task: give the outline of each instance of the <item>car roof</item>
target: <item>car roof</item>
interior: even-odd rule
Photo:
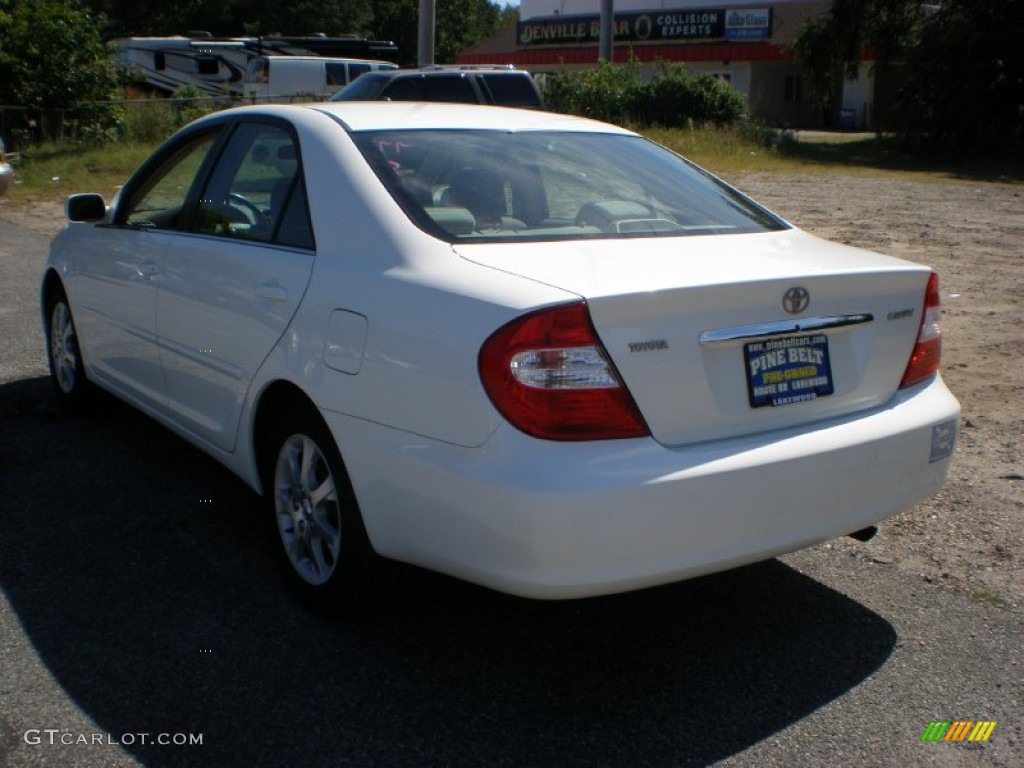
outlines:
[[[422,68],[400,68],[383,72],[371,73],[377,78],[422,77],[437,76],[466,75],[476,73],[491,75],[496,74],[509,76],[530,77],[530,73],[525,70],[517,69],[510,65],[430,65]]]
[[[505,107],[437,102],[391,101],[339,101],[298,104],[273,104],[239,107],[215,113],[209,117],[243,114],[276,116],[301,122],[313,111],[332,116],[352,131],[447,129],[469,130],[552,131],[607,133],[634,135],[632,131],[590,119],[536,110],[527,110]]]
[[[380,59],[371,59],[348,57],[344,56],[334,57],[310,55],[268,54],[264,54],[254,58],[270,60],[273,62],[288,61],[325,61],[331,63],[341,62],[352,63],[379,63],[388,64],[394,67],[398,67],[391,62]]]

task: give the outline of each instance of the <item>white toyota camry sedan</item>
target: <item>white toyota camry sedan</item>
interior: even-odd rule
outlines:
[[[798,229],[677,155],[631,132],[602,123],[533,111],[433,103],[340,103],[238,108],[202,118],[168,140],[109,203],[91,193],[68,199],[68,223],[54,241],[42,283],[42,309],[53,381],[59,399],[74,406],[96,385],[124,399],[225,464],[261,494],[288,578],[302,599],[322,609],[362,600],[387,559],[412,563],[517,595],[567,599],[636,589],[739,566],[870,527],[942,487],[955,445],[960,407],[939,376],[940,313],[938,277],[925,266],[817,239]]]

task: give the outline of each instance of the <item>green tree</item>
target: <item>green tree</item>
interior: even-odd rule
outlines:
[[[902,134],[915,142],[961,152],[1014,152],[1018,158],[1024,151],[1024,51],[1019,38],[1024,26],[1024,3],[1019,0],[947,0],[940,9],[922,20],[915,45],[907,52],[904,81],[900,94],[895,126]]]
[[[876,75],[897,72],[901,83],[891,126],[918,145],[963,149],[1021,149],[1024,144],[1024,53],[1018,38],[1024,26],[1024,3],[1019,0],[934,0],[928,4],[915,0],[835,0],[829,12],[807,23],[792,46],[796,57],[803,63],[812,95],[827,118],[837,106],[843,78],[856,76],[863,51],[870,50],[875,54]]]
[[[321,32],[330,36],[349,34],[395,41],[402,64],[413,65],[417,59],[419,0],[227,0],[180,0],[160,5],[144,4],[134,0],[82,0],[86,5],[110,20],[105,32],[107,38],[133,36],[166,36],[202,30],[218,36],[273,35],[300,36]],[[485,0],[438,0],[436,6],[435,57],[438,62],[453,62],[458,52],[492,34],[505,23],[517,18],[518,10]]]
[[[878,67],[884,70],[894,58],[913,43],[923,6],[919,0],[835,0],[829,12],[807,22],[792,45],[796,57],[803,63],[811,96],[826,120],[831,118],[838,105],[844,78],[857,78],[862,53],[869,47],[875,52]]]
[[[435,9],[435,61],[442,64],[453,63],[458,53],[495,33],[510,17],[499,5],[488,0],[438,0]],[[418,40],[419,0],[378,0],[373,7],[372,36],[378,39],[393,40],[398,48],[400,63],[407,66],[416,65],[418,58]]]
[[[60,134],[66,120],[75,120],[92,124],[113,117],[108,107],[87,104],[91,101],[109,99],[116,85],[116,70],[111,52],[101,39],[102,19],[80,6],[76,0],[0,0],[0,39],[3,43],[0,53],[0,103],[28,108],[31,120],[38,115],[42,132],[49,138]]]

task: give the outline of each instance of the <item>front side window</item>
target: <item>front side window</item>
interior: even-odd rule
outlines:
[[[526,131],[518,132],[446,129],[354,133],[353,138],[379,178],[418,226],[448,241],[589,239],[594,238],[658,237],[758,232],[783,229],[788,225],[747,198],[666,149],[637,135]]]
[[[161,229],[175,229],[182,223],[186,202],[210,151],[219,135],[219,131],[210,131],[187,141],[175,150],[150,173],[130,190],[122,206],[118,221],[134,226]]]

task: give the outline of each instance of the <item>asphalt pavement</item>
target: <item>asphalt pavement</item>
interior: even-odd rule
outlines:
[[[731,572],[655,589],[593,600],[541,602],[518,599],[418,570],[378,610],[343,621],[326,621],[303,612],[286,593],[257,519],[255,495],[218,464],[142,415],[109,397],[99,397],[86,414],[69,418],[54,409],[37,306],[38,282],[48,245],[42,237],[0,219],[0,766],[630,766],[1020,766],[1024,764],[1023,616],[828,545]],[[931,721],[996,721],[987,742],[921,741]]]

